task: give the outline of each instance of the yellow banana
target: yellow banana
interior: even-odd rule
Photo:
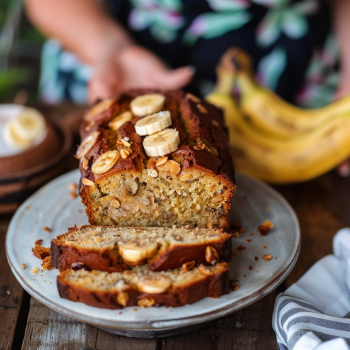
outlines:
[[[308,110],[296,107],[288,103],[279,97],[273,92],[266,88],[257,85],[250,70],[246,60],[240,65],[240,58],[237,54],[233,59],[237,64],[236,78],[241,95],[241,107],[245,115],[248,116],[253,124],[264,132],[272,136],[281,138],[292,137],[307,133],[330,119],[346,113],[350,115],[350,96],[345,97],[322,108]],[[239,68],[244,66],[244,69]]]

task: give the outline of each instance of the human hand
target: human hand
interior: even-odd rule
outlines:
[[[192,78],[194,71],[192,67],[183,67],[172,70],[168,69],[162,61],[155,55],[148,50],[142,47],[134,45],[130,45],[119,51],[110,52],[100,59],[93,67],[94,71],[93,76],[89,83],[88,90],[88,98],[90,103],[94,102],[98,99],[108,98],[117,93],[129,89],[142,88],[167,89],[178,89],[188,84]]]

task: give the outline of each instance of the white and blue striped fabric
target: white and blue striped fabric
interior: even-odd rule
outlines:
[[[343,342],[338,343],[344,346],[344,341],[350,346],[350,319],[327,315],[310,303],[299,299],[288,296],[284,294],[280,294],[276,301],[273,319],[273,328],[276,333],[278,345],[280,350],[295,350],[298,342],[302,337],[311,331],[321,342],[327,342],[332,339],[343,338]],[[329,350],[337,350],[333,342]],[[349,349],[346,346],[342,349]],[[316,347],[311,347],[310,350]],[[302,349],[309,349],[304,347]]]
[[[334,254],[325,257],[318,262],[298,281],[277,297],[273,317],[273,328],[277,337],[277,342],[280,350],[350,350],[350,233],[350,229],[346,228],[339,231],[333,239],[333,248]]]

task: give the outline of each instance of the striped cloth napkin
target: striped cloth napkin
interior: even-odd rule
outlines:
[[[320,260],[305,273],[302,278],[277,297],[273,317],[273,328],[276,333],[279,350],[350,350],[350,228],[343,228],[333,238],[333,255],[329,255]]]

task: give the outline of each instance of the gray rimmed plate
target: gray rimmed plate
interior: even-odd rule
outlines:
[[[237,192],[232,202],[231,219],[237,220],[247,231],[238,238],[233,237],[233,250],[237,252],[230,263],[230,277],[238,280],[239,289],[217,299],[206,298],[194,304],[175,308],[138,308],[128,307],[121,310],[110,310],[96,308],[59,298],[56,286],[57,270],[43,271],[36,274],[30,273],[34,267],[40,267],[41,261],[34,257],[31,250],[36,240],[43,239],[42,246],[50,246],[51,239],[66,232],[68,227],[89,223],[79,197],[72,199],[69,192],[69,184],[78,182],[80,174],[77,169],[52,181],[29,198],[16,212],[10,224],[6,239],[6,252],[11,269],[19,282],[26,291],[46,306],[60,313],[83,322],[91,324],[113,333],[132,337],[163,337],[182,333],[199,327],[205,323],[243,308],[255,302],[275,289],[287,277],[297,260],[300,248],[300,233],[298,221],[292,209],[282,196],[265,184],[237,172]],[[267,219],[271,220],[275,226],[266,236],[261,236],[257,231],[257,227]],[[263,255],[273,255],[272,261],[264,261]],[[44,231],[44,227],[49,227],[51,232]],[[237,249],[240,245],[247,249]],[[23,262],[27,267],[22,269]]]

